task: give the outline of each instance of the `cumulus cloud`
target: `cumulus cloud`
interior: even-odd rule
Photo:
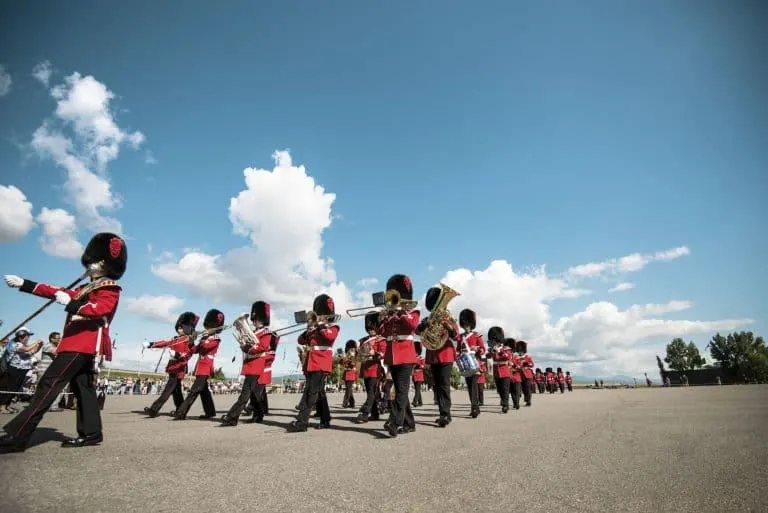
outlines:
[[[32,76],[43,84],[47,87],[49,86],[50,78],[53,72],[51,63],[47,60],[37,64],[34,68],[33,67]]]
[[[7,71],[4,65],[0,64],[0,97],[7,95],[11,90],[13,82],[11,76]]]
[[[37,218],[37,220],[42,226],[43,233],[39,240],[41,247],[47,254],[58,257],[75,259],[80,258],[84,249],[82,245],[76,238],[77,229],[75,217],[63,209],[49,209],[44,206]]]
[[[136,315],[152,320],[170,323],[175,323],[180,313],[180,309],[184,302],[181,298],[171,295],[151,296],[153,295],[143,295],[139,297],[127,297],[123,300],[126,310]]]
[[[34,219],[32,213],[33,205],[27,199],[24,193],[19,189],[12,185],[8,186],[0,185],[0,242],[11,242],[19,240],[25,236],[34,226]]]
[[[626,282],[622,282],[620,283],[610,289],[609,288],[609,292],[618,292],[630,290],[636,287],[634,283]]]
[[[650,263],[654,261],[670,261],[690,254],[689,248],[683,246],[648,254],[635,253],[618,258],[611,259],[599,262],[594,262],[578,265],[571,267],[567,270],[567,274],[572,278],[593,278],[608,274],[619,274],[637,272],[643,269]]]
[[[133,149],[139,149],[146,137],[139,131],[129,132],[119,127],[115,120],[111,103],[115,96],[106,86],[91,76],[84,76],[76,72],[65,78],[65,82],[50,89],[50,94],[57,101],[54,116],[46,121],[34,132],[31,147],[41,158],[50,158],[68,173],[65,188],[69,200],[74,205],[78,220],[91,231],[111,231],[122,234],[122,226],[118,220],[106,214],[121,207],[121,200],[112,189],[107,170],[108,164],[117,158],[122,146],[127,145]],[[35,68],[39,79],[44,83],[43,78],[50,79],[50,65]]]

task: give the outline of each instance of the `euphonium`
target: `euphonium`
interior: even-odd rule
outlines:
[[[419,302],[412,300],[405,300],[401,299],[400,293],[395,289],[391,289],[386,291],[384,296],[385,300],[385,309],[388,311],[392,311],[397,309],[402,308],[406,310],[412,310]]]
[[[431,312],[428,320],[426,329],[420,334],[421,343],[426,349],[436,351],[443,347],[448,341],[449,335],[445,332],[444,323],[456,324],[456,322],[447,308],[448,303],[453,299],[461,294],[440,282],[441,293],[437,302]]]

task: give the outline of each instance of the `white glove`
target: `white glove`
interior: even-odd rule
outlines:
[[[151,344],[150,342],[146,341],[145,340],[142,344],[145,349],[148,348],[150,348]]]
[[[6,283],[9,287],[18,288],[23,285],[24,279],[18,276],[14,275],[4,275],[4,279]]]
[[[69,304],[71,300],[71,296],[65,292],[63,291],[57,291],[55,294],[55,298],[56,302],[65,306]]]

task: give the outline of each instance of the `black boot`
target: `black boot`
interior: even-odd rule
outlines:
[[[227,414],[226,414],[220,418],[221,422],[223,426],[237,426],[239,420],[231,417]]]
[[[0,453],[23,452],[26,450],[28,441],[26,440],[18,439],[9,435],[5,435],[0,438]]]
[[[307,430],[307,426],[296,419],[295,421],[292,421],[289,425],[288,430],[292,432],[306,432]]]
[[[83,436],[79,436],[76,438],[71,438],[66,440],[62,442],[61,446],[67,448],[76,448],[96,445],[100,444],[103,440],[103,436],[100,432],[99,434]]]

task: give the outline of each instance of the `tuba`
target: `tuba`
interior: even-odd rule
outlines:
[[[440,282],[441,293],[439,298],[429,317],[426,328],[420,335],[421,343],[426,349],[436,351],[443,347],[448,341],[448,335],[445,331],[443,324],[447,322],[454,324],[456,322],[447,308],[448,303],[461,294]]]

